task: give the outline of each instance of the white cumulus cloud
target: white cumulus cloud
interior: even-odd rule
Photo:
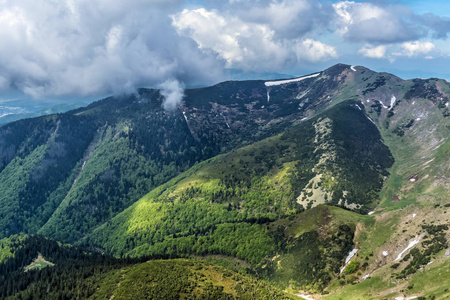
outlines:
[[[215,82],[221,77],[223,63],[217,60],[215,56],[199,50],[195,42],[189,39],[178,36],[171,24],[170,14],[178,11],[183,1],[173,0],[166,1],[158,0],[145,1],[141,0],[96,1],[78,0],[47,1],[43,0],[4,0],[0,6],[0,67],[1,89],[18,89],[33,97],[98,95],[131,91],[137,87],[154,86],[172,77],[189,84]]]
[[[57,0],[0,0],[0,92],[19,90],[35,98],[93,96],[133,91],[136,87],[154,87],[171,80],[188,86],[212,84],[226,78],[227,68],[237,72],[299,72],[305,67],[311,70],[313,64],[322,68],[325,62],[341,56],[348,57],[358,52],[365,57],[390,59],[396,55],[411,57],[421,56],[429,58],[447,53],[444,42],[438,43],[435,39],[446,39],[450,30],[450,19],[431,14],[418,15],[405,5],[381,5],[382,1],[347,1],[333,2],[314,0],[215,0],[199,1],[177,0]],[[386,54],[390,48],[397,48],[398,53]],[[416,42],[429,38],[431,42]]]
[[[378,5],[370,3],[359,3],[351,1],[344,1],[333,4],[336,14],[336,23],[338,27],[338,31],[346,40],[373,43],[389,43],[406,41],[417,38],[426,34],[427,32],[426,28],[410,21],[410,18],[414,17],[412,10],[406,7],[389,5],[382,7]]]
[[[222,14],[216,10],[208,10],[202,8],[191,10],[186,9],[179,13],[172,16],[173,24],[179,34],[193,39],[201,49],[215,52],[220,58],[225,60],[227,68],[237,68],[247,71],[281,70],[286,67],[304,61],[314,62],[331,58],[337,57],[337,50],[331,46],[310,38],[280,38],[276,36],[276,30],[267,23],[256,23],[252,21],[245,21],[234,15]]]
[[[334,58],[338,57],[338,53],[335,47],[328,45],[316,40],[309,39],[305,39],[296,43],[294,48],[297,55],[299,61],[305,59],[309,61],[314,62],[320,61],[325,59]]]
[[[363,46],[358,52],[364,56],[370,58],[374,58],[381,59],[386,57],[386,53],[387,47],[386,45],[373,46],[369,44],[367,44]]]
[[[401,45],[402,49],[402,52],[393,54],[399,56],[406,56],[410,57],[422,55],[427,55],[428,60],[429,59],[433,57],[427,54],[434,52],[437,50],[435,45],[431,42],[425,42],[415,41],[413,42],[406,42]]]

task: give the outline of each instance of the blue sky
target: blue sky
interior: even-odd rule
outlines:
[[[450,1],[387,0],[359,1],[291,0],[107,0],[62,0],[58,1],[38,0],[4,0],[0,6],[0,97],[15,91],[35,99],[88,97],[133,91],[139,87],[158,87],[178,94],[184,87],[209,85],[232,78],[266,77],[275,74],[302,75],[321,70],[340,62],[355,65],[363,65],[377,71],[387,71],[406,79],[417,77],[439,77],[450,80]]]
[[[402,4],[411,7],[415,12],[419,14],[428,13],[433,13],[440,16],[445,17],[450,17],[450,2],[445,0],[423,1],[425,0],[406,0],[399,2]]]

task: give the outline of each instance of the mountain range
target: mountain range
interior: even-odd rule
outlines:
[[[450,83],[438,78],[403,80],[391,74],[375,72],[364,67],[339,64],[323,71],[297,78],[276,80],[227,81],[210,87],[185,90],[183,101],[175,110],[163,110],[164,96],[157,89],[140,89],[132,95],[113,96],[68,112],[15,121],[0,127],[0,259],[1,297],[19,298],[44,297],[132,299],[138,296],[165,299],[295,299],[297,294],[316,299],[386,299],[420,297],[443,299],[450,296],[449,208],[450,204]]]

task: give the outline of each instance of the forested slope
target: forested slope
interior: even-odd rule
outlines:
[[[119,299],[179,299],[185,297],[192,299],[293,299],[295,298],[270,285],[255,278],[234,272],[219,266],[215,266],[202,261],[185,259],[169,260],[162,260],[155,256],[149,262],[147,258],[120,260],[94,252],[88,252],[79,248],[61,244],[40,236],[17,235],[9,238],[0,240],[0,298],[5,299],[109,299],[113,297]],[[33,257],[42,256],[54,264],[43,268],[24,271],[31,262]],[[4,253],[11,253],[9,257],[5,257]]]
[[[450,83],[436,79],[405,81],[388,73],[378,73],[359,66],[337,65],[291,83],[254,81],[221,83],[207,88],[186,90],[182,104],[172,111],[162,110],[163,98],[158,90],[141,89],[136,94],[105,99],[71,112],[10,123],[0,128],[0,237],[11,237],[2,241],[1,259],[19,268],[3,278],[10,283],[7,294],[16,296],[45,295],[45,288],[54,280],[67,297],[75,297],[76,285],[84,287],[81,297],[114,295],[120,297],[137,292],[113,266],[125,266],[136,281],[143,273],[164,270],[159,263],[131,266],[132,259],[185,257],[207,259],[223,265],[234,259],[240,267],[235,269],[294,293],[301,290],[324,294],[332,299],[347,298],[350,293],[371,299],[389,298],[403,293],[414,296],[446,296],[442,280],[429,287],[424,284],[428,275],[417,270],[431,270],[429,274],[448,274],[445,252],[450,239],[448,205],[450,187],[449,140],[449,107]],[[92,270],[72,262],[64,270],[49,254],[39,253],[57,267],[48,267],[36,273],[24,273],[22,268],[38,257],[35,248],[22,247],[25,235],[13,235],[21,232],[37,233],[82,247],[80,262],[89,262],[90,256],[99,258]],[[225,297],[240,295],[239,284],[231,283],[229,288],[215,280],[224,274],[201,263],[176,261],[168,263],[181,276],[173,279],[182,295],[219,295]],[[142,286],[157,286],[158,276],[150,275]],[[353,247],[357,252],[344,270],[345,258]],[[62,245],[40,237],[33,237],[45,244]],[[200,273],[211,279],[211,284],[204,285]],[[197,267],[209,270],[209,275],[197,272]],[[15,251],[21,255],[22,261],[14,260]],[[103,278],[94,270],[104,270]],[[417,285],[405,289],[411,281]],[[155,291],[148,287],[149,295]]]
[[[322,190],[330,195],[326,203],[343,206],[352,204],[364,213],[377,200],[376,195],[380,191],[386,171],[393,161],[388,148],[383,144],[376,128],[358,108],[354,102],[344,102],[323,114],[290,129],[282,134],[242,148],[198,166],[165,185],[153,191],[98,229],[84,241],[87,245],[104,248],[109,254],[138,256],[159,253],[196,253],[200,254],[219,253],[235,256],[256,263],[273,250],[273,245],[267,239],[267,234],[259,224],[274,221],[281,217],[293,215],[305,209],[302,205],[298,195],[306,190]],[[327,124],[329,133],[325,135],[313,128],[324,120],[329,120]],[[324,144],[333,149],[333,159],[323,159],[329,149],[323,148]],[[313,183],[312,179],[318,177],[323,179]]]
[[[2,193],[0,215],[0,233],[2,237],[21,232],[37,232],[68,242],[76,241],[97,226],[107,221],[136,201],[148,192],[184,171],[196,163],[237,147],[283,131],[303,115],[312,113],[325,105],[323,101],[309,102],[300,109],[292,110],[285,108],[293,103],[298,106],[297,92],[303,90],[308,96],[311,92],[325,98],[324,81],[334,81],[343,65],[323,72],[323,77],[298,83],[294,90],[274,89],[284,96],[267,103],[265,82],[259,81],[221,83],[209,88],[186,91],[185,104],[174,111],[164,111],[161,106],[163,99],[159,91],[143,89],[133,95],[112,97],[93,103],[87,107],[66,113],[19,121],[5,125],[0,130],[0,189]]]

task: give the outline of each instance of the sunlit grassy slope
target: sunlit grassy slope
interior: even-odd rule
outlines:
[[[43,118],[41,123],[24,122],[2,131],[0,189],[4,194],[0,215],[0,236],[24,230],[39,232],[121,257],[142,257],[146,255],[193,256],[213,259],[226,265],[228,260],[238,259],[237,268],[293,293],[310,291],[317,298],[346,299],[390,299],[398,296],[447,298],[448,258],[445,254],[450,238],[449,224],[450,164],[449,83],[436,79],[404,81],[390,74],[374,72],[365,68],[338,65],[320,73],[316,78],[292,84],[265,87],[262,81],[220,83],[212,88],[187,90],[185,102],[177,112],[161,112],[156,91],[149,91],[153,101],[111,99],[111,107],[98,103],[76,112],[66,120],[55,117]],[[155,286],[149,281],[136,287],[112,271],[102,296],[133,294],[137,291],[152,293]],[[66,160],[61,149],[71,146],[76,141],[83,141],[82,150],[71,154],[69,168],[61,167]],[[60,139],[75,124],[81,128],[92,127],[76,139]],[[205,291],[199,274],[194,272],[195,293],[199,295]],[[194,286],[184,277],[174,285],[184,291]],[[347,268],[343,269],[345,256],[354,248],[358,250]],[[215,281],[205,289],[213,293],[226,290],[234,296],[232,289],[214,287]],[[45,134],[29,133],[21,128],[24,124],[33,130],[38,124]],[[183,273],[192,266],[175,263],[173,271]],[[146,268],[136,266],[137,275]],[[97,122],[83,124],[89,117]],[[40,194],[37,203],[31,195]],[[11,243],[5,242],[5,250],[11,248]],[[4,250],[2,256],[12,257]]]
[[[204,253],[216,251],[252,261],[256,263],[273,250],[273,244],[264,240],[268,233],[260,224],[294,214],[304,209],[299,203],[299,194],[312,195],[308,190],[324,190],[331,196],[324,201],[334,204],[355,203],[363,212],[376,201],[376,194],[381,187],[384,172],[391,162],[390,152],[382,143],[375,127],[351,101],[337,106],[325,114],[296,126],[282,134],[261,141],[201,164],[165,185],[153,191],[112,220],[97,229],[85,242],[91,245],[99,246],[116,255],[138,255],[165,252],[191,252]],[[315,126],[325,119],[329,119],[329,137],[315,130]],[[333,159],[324,159],[328,146],[333,149]],[[324,181],[311,182],[317,175],[323,175]],[[247,232],[252,232],[252,236],[261,237],[247,239]],[[236,236],[231,245],[227,238]],[[312,206],[319,204],[311,199]]]
[[[365,106],[367,112],[377,122],[384,140],[392,152],[395,162],[380,194],[381,202],[375,210],[375,221],[373,225],[361,227],[354,238],[360,249],[357,258],[361,264],[368,264],[355,279],[356,285],[348,285],[348,277],[336,279],[328,289],[330,299],[382,299],[402,296],[447,299],[450,295],[448,288],[450,284],[449,275],[449,257],[444,254],[449,245],[450,233],[448,226],[450,222],[450,119],[448,118],[449,84],[443,80],[432,79],[428,80],[414,80],[410,82],[409,89],[398,94],[394,108],[385,108],[380,105]],[[404,253],[400,260],[396,259],[414,240],[420,241]]]
[[[119,299],[181,299],[185,298],[196,299],[296,299],[296,297],[289,295],[274,287],[264,282],[251,277],[239,274],[221,267],[211,265],[201,261],[181,259],[175,260],[156,260],[113,271],[105,275],[99,285],[98,291],[90,299],[104,299],[113,297]]]

